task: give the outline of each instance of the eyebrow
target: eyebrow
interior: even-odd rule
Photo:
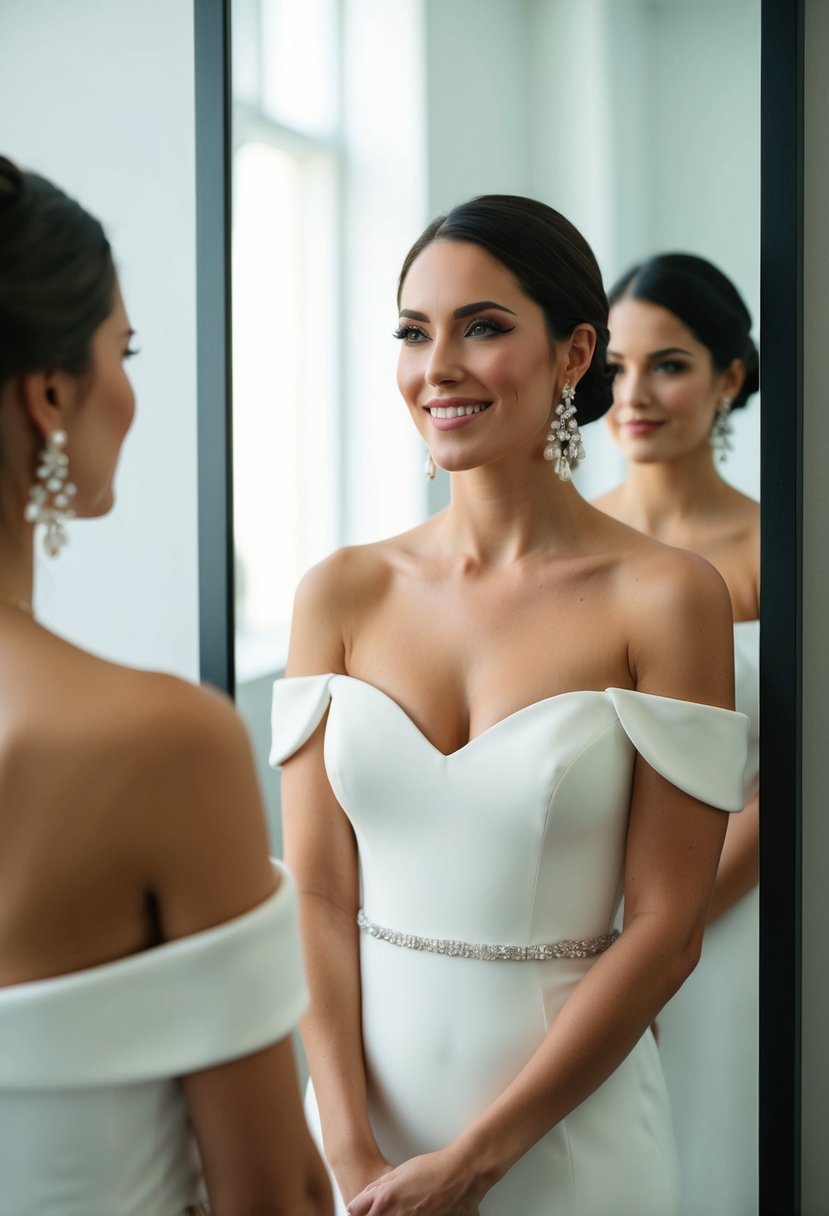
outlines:
[[[651,360],[665,357],[665,356],[678,353],[693,358],[693,352],[677,346],[673,346],[653,351],[648,354],[647,358]],[[607,353],[609,357],[621,357],[619,352],[609,349]]]
[[[484,300],[470,303],[454,310],[452,314],[454,319],[460,319],[485,309],[493,309],[505,312],[515,316],[515,312],[505,306],[493,301]],[[426,314],[412,310],[400,310],[399,316],[428,323],[429,318]]]

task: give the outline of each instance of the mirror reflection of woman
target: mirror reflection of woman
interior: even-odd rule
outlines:
[[[733,660],[728,591],[710,564],[650,540],[585,503],[573,486],[570,469],[585,455],[578,426],[602,415],[612,399],[606,364],[607,304],[595,259],[578,231],[549,206],[510,196],[484,196],[432,222],[408,254],[400,277],[398,386],[428,451],[427,474],[437,465],[451,474],[451,506],[403,536],[338,552],[309,573],[298,590],[287,677],[275,685],[273,762],[282,765],[286,855],[297,876],[312,1003],[302,1026],[313,1084],[308,1102],[344,1207],[354,1216],[547,1216],[564,1210],[582,1216],[669,1216],[679,1210],[677,1166],[666,1091],[650,1023],[694,967],[728,816],[740,804],[746,719],[732,711]],[[624,889],[625,929],[615,941],[610,930]]]
[[[666,543],[701,554],[717,568],[728,586],[734,616],[737,706],[752,719],[750,760],[745,773],[745,812],[730,819],[709,912],[702,960],[693,977],[659,1017],[659,1035],[683,1169],[683,1216],[709,1216],[722,1212],[744,1216],[757,1211],[758,823],[758,694],[760,505],[731,486],[719,472],[732,446],[729,413],[745,404],[758,387],[758,360],[748,310],[732,282],[708,261],[685,253],[656,256],[627,272],[611,291],[609,362],[615,370],[614,403],[605,420],[628,463],[625,482],[595,502],[610,515]]]
[[[0,157],[0,1130],[0,1213],[4,1216],[198,1216],[207,1186],[213,1216],[324,1216],[332,1210],[324,1169],[304,1123],[289,1034],[305,1003],[293,884],[283,867],[270,863],[265,821],[245,729],[226,700],[175,678],[121,667],[82,651],[39,625],[32,609],[35,528],[53,557],[70,541],[69,518],[98,518],[111,510],[116,467],[136,406],[126,367],[133,337],[107,239],[98,221],[48,181]],[[111,573],[103,563],[96,593],[104,595]],[[157,489],[147,468],[147,493]]]

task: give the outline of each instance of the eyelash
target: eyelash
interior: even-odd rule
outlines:
[[[503,334],[511,332],[514,326],[504,326],[488,317],[480,316],[472,319],[465,330],[464,337],[470,337],[474,328],[479,325],[487,327],[491,332],[487,334],[477,335],[480,339],[490,337],[494,334]],[[422,328],[413,324],[398,326],[393,332],[393,336],[398,339],[407,341],[412,334],[418,334],[424,339],[428,340],[428,336]]]
[[[653,365],[652,371],[664,371],[671,375],[675,375],[680,374],[688,370],[687,365],[677,361],[668,360]],[[613,377],[621,373],[623,369],[621,364],[612,362],[607,362],[607,368]]]
[[[123,358],[126,359],[132,358],[140,353],[140,348],[136,348],[128,347],[123,354]]]

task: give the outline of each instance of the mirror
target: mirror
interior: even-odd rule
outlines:
[[[255,739],[277,848],[279,844],[279,780],[266,765],[271,684],[284,665],[293,590],[304,569],[341,544],[368,542],[412,526],[446,503],[448,480],[423,481],[423,450],[399,401],[395,383],[394,300],[396,274],[406,249],[431,217],[477,192],[509,192],[542,198],[573,220],[594,248],[608,286],[630,264],[651,253],[680,248],[709,258],[737,283],[759,328],[759,140],[760,0],[730,0],[713,8],[702,0],[518,0],[426,0],[401,6],[371,0],[232,0],[234,484],[237,698]],[[759,401],[735,416],[735,451],[723,473],[738,489],[759,498]],[[589,455],[578,480],[581,493],[590,498],[621,480],[621,460],[598,422],[584,432]],[[756,1156],[742,1209],[756,1211]],[[748,1014],[747,1041],[756,1061],[756,1005]],[[756,1097],[745,1092],[744,1126],[756,1123]]]

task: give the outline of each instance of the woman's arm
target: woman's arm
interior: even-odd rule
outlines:
[[[359,865],[355,838],[349,822],[330,788],[323,761],[324,722],[306,744],[282,767],[282,797],[285,858],[295,876],[300,898],[300,916],[311,1003],[301,1029],[320,1114],[326,1157],[346,1200],[389,1168],[375,1141],[368,1115],[361,1023],[359,940],[356,918],[359,902]],[[303,579],[296,600],[287,674],[298,675],[345,671],[342,612],[347,601],[347,557],[336,555]]]
[[[625,924],[621,938],[588,970],[558,1014],[539,1047],[510,1085],[445,1150],[412,1160],[366,1189],[349,1207],[353,1216],[411,1216],[474,1216],[484,1195],[539,1139],[604,1082],[628,1054],[696,964],[726,825],[726,815],[684,794],[638,757],[635,766],[625,864]],[[631,578],[637,602],[629,643],[631,670],[637,690],[725,707],[733,706],[733,664],[729,600],[719,576],[702,560],[679,554],[665,558],[659,579]]]
[[[129,798],[136,856],[157,909],[161,934],[165,940],[187,936],[238,916],[267,899],[276,888],[275,870],[270,862],[265,819],[246,729],[230,704],[218,696],[163,677],[146,676],[134,710],[147,726],[136,733],[135,766]],[[191,1074],[183,1079],[184,1092],[200,1153],[214,1216],[328,1216],[333,1211],[330,1183],[303,1119],[291,1042],[287,1038],[245,1057]]]
[[[295,1059],[289,1037],[260,1051],[183,1078],[183,1087],[204,1170],[212,1216],[331,1216],[333,1210],[330,1181],[307,1129],[303,1115]]]

